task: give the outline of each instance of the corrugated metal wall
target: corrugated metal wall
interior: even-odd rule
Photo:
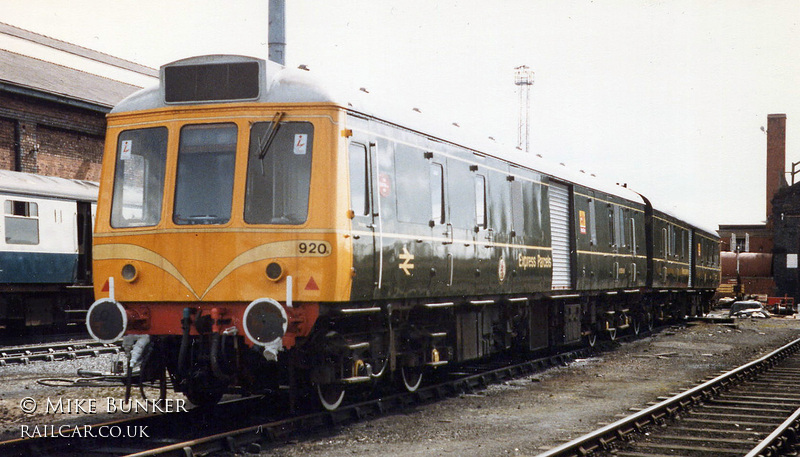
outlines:
[[[552,289],[571,289],[570,264],[569,216],[569,194],[567,186],[551,182],[549,192],[549,199],[552,247]]]

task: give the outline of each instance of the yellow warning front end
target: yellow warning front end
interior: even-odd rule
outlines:
[[[265,339],[278,335],[284,348],[292,347],[298,337],[308,336],[319,313],[319,304],[350,299],[350,276],[351,254],[347,214],[347,194],[336,183],[347,182],[345,159],[336,152],[344,140],[339,129],[341,111],[334,106],[239,104],[171,107],[110,115],[94,242],[95,297],[124,304],[126,332],[156,335],[181,335],[185,330],[181,324],[186,309],[190,309],[190,333],[246,333],[248,344],[263,344]],[[99,339],[111,339],[119,333],[118,324],[106,323],[97,312],[88,325]]]

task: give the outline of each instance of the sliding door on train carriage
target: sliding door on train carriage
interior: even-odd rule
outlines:
[[[377,290],[381,288],[382,276],[382,253],[383,245],[381,216],[379,206],[379,197],[375,192],[377,184],[375,181],[377,164],[375,143],[360,139],[351,141],[348,149],[349,157],[350,191],[350,205],[352,213],[353,263],[354,272],[351,295],[352,300],[366,300],[374,298]]]

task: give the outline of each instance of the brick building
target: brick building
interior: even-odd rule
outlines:
[[[102,155],[106,113],[120,100],[143,86],[154,83],[158,75],[156,70],[5,24],[0,23],[0,169],[19,171],[66,178],[98,180]]]
[[[772,201],[772,218],[774,230],[774,247],[773,272],[779,297],[785,295],[794,297],[794,303],[800,303],[800,273],[798,267],[798,255],[800,255],[800,183],[795,184],[795,163],[792,167],[792,185],[780,188]]]
[[[736,283],[743,287],[742,292],[747,295],[772,296],[783,296],[782,288],[776,283],[775,266],[779,256],[777,245],[778,231],[784,230],[785,225],[774,215],[773,204],[787,188],[785,174],[786,114],[770,114],[767,119],[766,214],[766,222],[762,224],[720,225],[718,232],[721,238],[721,254],[722,284],[719,291],[724,295],[733,295]]]

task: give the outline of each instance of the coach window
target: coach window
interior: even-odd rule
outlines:
[[[369,195],[368,191],[369,185],[367,154],[365,145],[355,143],[351,143],[349,148],[350,182],[351,208],[355,215],[365,216],[369,214]]]
[[[679,258],[677,239],[677,227],[675,226],[671,226],[671,251],[673,255],[676,259]]]
[[[515,235],[519,237],[523,236],[527,233],[524,214],[525,211],[523,181],[516,179],[510,182],[511,188],[511,211],[513,228]],[[529,182],[525,182],[525,186],[529,186]]]
[[[615,222],[614,220],[615,228],[615,244],[619,247],[623,247],[627,246],[627,240],[625,230],[625,216],[626,210],[623,208],[615,205],[614,210]]]
[[[686,237],[687,233],[685,230],[681,230],[681,250],[680,254],[681,260],[685,260],[686,258]]]
[[[666,239],[667,249],[667,255],[673,257],[675,256],[675,227],[671,224],[667,224],[667,235]]]
[[[272,122],[257,122],[251,127],[244,216],[245,222],[252,224],[278,224],[299,225],[305,223],[308,217],[313,137],[313,124],[306,122],[283,122],[273,126]]]
[[[230,220],[231,212],[234,168],[237,136],[237,126],[233,124],[186,125],[181,129],[178,159],[173,219],[174,223],[180,225],[215,224],[224,224]]]
[[[428,193],[431,188],[430,177],[431,172],[424,172],[430,165],[422,150],[403,144],[396,144],[394,157],[396,190],[397,218],[399,222],[428,225],[431,219],[431,210],[427,209],[431,207],[431,198]]]
[[[474,178],[474,172],[469,169],[467,164],[456,160],[449,160],[447,163],[446,201],[448,202],[448,221],[451,222],[454,228],[470,230],[475,228],[474,192],[465,192],[464,189],[469,189],[474,186],[473,182]]]
[[[588,208],[589,218],[588,224],[590,233],[590,240],[592,245],[595,246],[597,245],[596,215],[595,201],[589,198],[589,204]]]
[[[115,228],[154,226],[160,222],[163,196],[167,142],[167,128],[158,127],[123,131],[118,139],[110,224]]]
[[[618,234],[616,230],[615,215],[616,211],[614,205],[608,204],[608,227],[610,242],[610,246],[615,247],[618,245]]]
[[[445,207],[444,178],[443,165],[436,163],[432,163],[429,168],[431,208],[431,215],[432,221],[436,224],[444,224],[445,220]]]
[[[486,185],[485,176],[481,175],[477,175],[475,178],[475,204],[476,225],[479,229],[483,228],[483,229],[487,228],[486,205]]]
[[[38,204],[34,202],[28,202],[5,200],[5,242],[8,244],[14,244],[35,245],[39,244],[39,233]]]

